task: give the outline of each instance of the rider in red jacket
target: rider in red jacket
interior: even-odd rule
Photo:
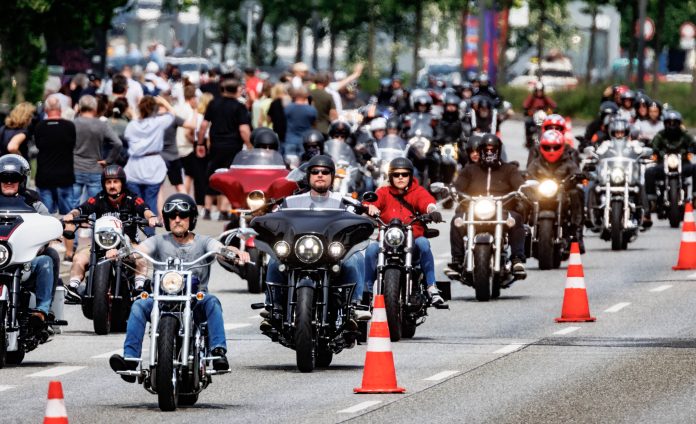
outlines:
[[[430,214],[435,222],[442,222],[442,216],[437,212],[436,199],[424,188],[420,186],[413,176],[414,168],[410,160],[403,158],[397,158],[391,161],[389,168],[389,186],[382,187],[377,190],[378,200],[372,203],[368,203],[368,215],[379,215],[383,221],[387,223],[396,218],[409,223],[416,214]],[[433,306],[444,304],[444,300],[440,295],[436,285],[434,265],[434,260],[428,239],[424,237],[425,227],[421,222],[413,222],[414,257],[419,258],[421,268],[423,272]],[[365,251],[365,287],[372,287],[374,283],[376,270],[379,247],[378,243],[371,243]]]

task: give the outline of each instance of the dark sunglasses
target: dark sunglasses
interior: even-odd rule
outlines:
[[[22,178],[21,176],[15,175],[1,175],[0,178],[0,182],[3,183],[17,183],[21,182]]]
[[[546,151],[556,151],[560,150],[562,146],[558,145],[541,145],[542,149]]]
[[[394,172],[389,175],[392,177],[393,177],[400,178],[398,177],[405,178],[410,177],[411,173],[407,172]]]
[[[190,212],[191,208],[190,204],[185,202],[168,202],[170,203],[165,203],[163,207],[164,212],[168,214],[172,213],[174,211],[183,212],[187,213]]]
[[[330,175],[331,171],[327,169],[313,169],[309,171],[311,175]]]

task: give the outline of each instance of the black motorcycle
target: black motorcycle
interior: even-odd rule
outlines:
[[[270,304],[261,303],[252,305],[253,309],[268,308],[273,329],[264,333],[274,341],[295,350],[298,370],[309,373],[316,367],[329,367],[333,356],[344,349],[353,347],[360,334],[357,327],[351,319],[353,308],[351,300],[356,283],[343,284],[339,279],[343,261],[359,250],[363,250],[374,230],[372,219],[341,209],[282,209],[276,212],[254,218],[250,224],[257,233],[257,247],[268,254],[279,263],[279,269],[287,278],[287,284],[267,283]],[[356,203],[355,208],[362,213],[362,206]]]
[[[688,201],[689,185],[688,180],[683,179],[682,170],[682,156],[677,153],[669,153],[665,155],[663,163],[664,169],[664,179],[656,181],[657,202],[657,214],[659,219],[663,219],[668,218],[671,228],[678,228],[683,218],[685,201]]]
[[[413,230],[413,224],[419,221],[425,224],[433,222],[430,215],[420,215],[415,217],[409,222],[404,222],[398,219],[393,219],[387,224],[378,217],[376,219],[379,223],[379,241],[380,247],[377,264],[377,278],[376,293],[384,295],[390,337],[392,341],[399,341],[402,337],[411,338],[415,335],[416,327],[424,323],[427,315],[427,308],[431,305],[423,273],[419,265],[414,265],[412,252],[414,247]],[[439,282],[438,287],[441,291],[443,299],[447,300],[451,299],[449,282]],[[435,229],[427,229],[425,236],[429,238],[437,237],[440,233]],[[448,305],[434,306],[438,309],[448,309]]]

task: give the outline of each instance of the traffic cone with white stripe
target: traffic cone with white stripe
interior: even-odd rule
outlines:
[[[390,337],[386,313],[385,304],[383,295],[376,295],[374,299],[374,306],[367,346],[367,351],[362,382],[362,387],[353,389],[355,393],[404,393],[405,389],[397,386],[396,376]]]
[[[62,386],[60,381],[52,381],[49,383],[48,398],[43,424],[68,424],[68,420],[67,413],[64,401]]]
[[[587,322],[596,321],[595,317],[590,316],[589,304],[584,279],[584,273],[581,261],[579,245],[577,242],[573,242],[571,246],[563,304],[562,309],[562,316],[555,321],[561,323],[568,322]]]
[[[680,250],[679,251],[678,264],[672,268],[675,270],[691,270],[696,269],[696,226],[694,219],[693,208],[691,202],[687,202],[685,206],[684,217],[682,229]]]

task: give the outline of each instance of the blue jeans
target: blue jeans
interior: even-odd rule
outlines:
[[[428,287],[432,286],[436,283],[434,259],[427,237],[417,237],[414,241],[413,259],[418,258],[417,260],[420,264],[421,269],[425,277],[426,283]],[[375,277],[377,265],[377,261],[379,252],[379,243],[373,242],[367,248],[365,254],[365,286],[371,289],[375,281]],[[414,260],[414,265],[417,263]]]
[[[152,298],[143,299],[139,298],[133,303],[127,325],[126,338],[124,342],[124,357],[129,358],[140,358],[142,353],[142,346],[146,324],[150,319],[154,303]],[[208,325],[208,343],[211,350],[220,347],[227,350],[222,309],[220,302],[216,296],[207,293],[203,300],[196,302],[193,311],[194,322],[199,323],[207,321]]]
[[[62,215],[64,215],[71,211],[76,205],[76,203],[73,199],[74,186],[68,186],[66,187],[42,188],[37,188],[42,202],[47,208],[50,213],[55,213],[57,211]]]
[[[73,186],[73,199],[74,203],[73,207],[83,203],[89,197],[95,197],[102,190],[101,181],[101,173],[90,173],[75,171],[75,182]],[[86,192],[86,196],[83,198],[83,192]]]
[[[341,284],[346,284],[355,283],[352,299],[353,302],[361,302],[364,289],[364,277],[363,273],[364,267],[364,258],[360,252],[356,252],[343,262],[340,276]],[[287,284],[287,278],[278,270],[278,263],[275,259],[271,258],[269,262],[266,278],[268,282],[279,284]],[[280,288],[275,288],[273,297],[275,302],[278,303],[280,296]],[[268,293],[266,295],[266,303],[271,302]]]
[[[156,184],[138,184],[128,182],[127,186],[130,191],[143,199],[154,215],[159,215],[157,208],[157,204],[158,194],[162,183]],[[144,227],[143,232],[149,237],[155,234],[154,228],[148,227]]]
[[[30,283],[33,279],[35,285],[34,290],[36,297],[36,308],[45,314],[48,314],[52,300],[54,280],[53,266],[53,262],[49,256],[38,256],[31,261],[31,276]]]

